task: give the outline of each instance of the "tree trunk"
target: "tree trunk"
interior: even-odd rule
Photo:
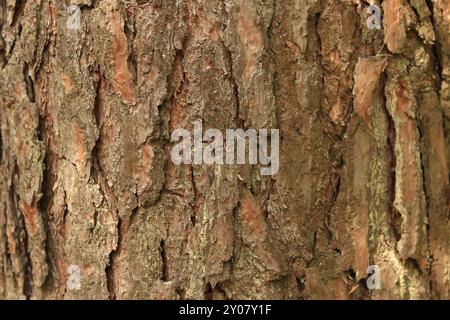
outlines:
[[[450,299],[449,159],[450,153],[450,0],[371,0],[383,10],[382,30],[368,28],[367,2],[355,0],[72,0],[0,0],[0,97],[0,299],[16,299]],[[260,175],[260,165],[176,165],[171,159],[171,133],[178,128],[192,129],[192,123],[201,118],[204,128],[280,129],[280,171],[272,176]],[[66,6],[72,4],[81,7],[81,28],[69,28]],[[374,291],[367,287],[368,266],[379,266],[382,287]],[[80,286],[70,286],[73,269],[80,273]]]

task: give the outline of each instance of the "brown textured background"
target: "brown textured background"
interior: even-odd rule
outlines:
[[[427,298],[446,299],[450,297],[449,162],[450,148],[450,0],[391,0],[362,2],[355,0],[73,0],[0,0],[0,298],[91,299],[288,299]],[[190,128],[196,119],[203,119],[205,128],[277,128],[281,129],[280,172],[275,177],[260,177],[258,166],[174,166],[170,160],[170,134],[176,127]],[[366,26],[368,2],[383,7],[384,29],[370,31]],[[71,4],[81,5],[83,23],[79,31],[67,29],[65,6]],[[380,265],[383,289],[369,292],[365,286],[368,264]],[[79,265],[83,274],[81,290],[66,289],[67,266]]]

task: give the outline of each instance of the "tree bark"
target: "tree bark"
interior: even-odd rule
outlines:
[[[383,29],[368,29],[366,1],[353,0],[76,0],[1,0],[0,23],[0,299],[429,299],[450,299],[450,200],[449,177],[450,141],[450,0],[399,0],[369,1],[383,9]],[[171,134],[176,128],[191,128],[196,119],[202,119],[204,128],[281,129],[280,170],[275,176],[260,176],[259,165],[176,165],[170,160]],[[81,6],[81,29],[67,29],[66,5]],[[380,266],[381,290],[369,290],[366,285],[368,265]],[[68,267],[73,265],[80,267],[81,289],[68,288]]]

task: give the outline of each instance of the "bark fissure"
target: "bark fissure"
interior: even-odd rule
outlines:
[[[120,217],[117,225],[118,237],[116,247],[113,251],[110,252],[109,256],[109,260],[105,269],[106,277],[107,281],[106,282],[109,296],[109,300],[115,300],[117,291],[116,286],[117,276],[115,270],[117,266],[117,259],[120,254],[123,238],[122,240],[123,234],[123,221]]]
[[[0,277],[0,299],[328,299],[449,298],[450,251],[448,217],[449,164],[448,31],[447,2],[427,0],[386,0],[374,3],[382,7],[382,29],[369,29],[367,8],[374,1],[294,0],[80,1],[81,24],[68,20],[67,3],[55,1],[0,0]],[[171,158],[174,129],[192,130],[194,120],[203,120],[204,129],[280,129],[279,170],[275,176],[262,176],[259,171],[262,164],[222,165],[191,164],[176,165]],[[365,285],[369,265],[380,266],[383,289],[371,290]],[[80,289],[70,287],[70,266],[80,271]]]

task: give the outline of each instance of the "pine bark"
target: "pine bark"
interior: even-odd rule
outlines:
[[[450,299],[450,200],[449,177],[450,141],[450,0],[399,0],[369,1],[383,8],[383,30],[367,29],[367,2],[355,0],[104,0],[0,0],[0,299]],[[170,158],[171,134],[175,128],[191,128],[196,119],[202,119],[204,128],[281,129],[280,172],[273,176],[260,176],[259,165],[174,165]],[[66,5],[79,4],[82,14],[80,30],[67,29]],[[368,265],[381,267],[381,290],[368,290],[365,284]],[[72,264],[81,268],[81,289],[67,289],[67,268]]]

